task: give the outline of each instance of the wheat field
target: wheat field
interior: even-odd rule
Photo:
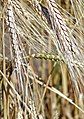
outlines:
[[[0,119],[84,119],[84,0],[0,0]]]

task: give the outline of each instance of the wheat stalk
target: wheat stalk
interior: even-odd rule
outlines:
[[[67,101],[70,102],[72,105],[74,105],[75,107],[84,113],[84,110],[80,108],[78,105],[75,104],[72,99],[68,98],[68,97],[66,97],[64,94],[59,91],[60,91],[53,87],[53,86],[49,86],[48,84],[45,84],[45,82],[43,82],[43,80],[37,76],[34,72],[33,69],[31,68],[31,65],[29,69],[29,76],[31,80],[35,80],[39,84],[45,87],[46,90],[46,88],[49,89],[51,91],[61,96],[62,98],[66,99]],[[31,73],[32,72],[32,74]],[[48,82],[47,83],[48,83]]]
[[[20,79],[21,83],[21,87],[23,91],[23,86],[21,76],[21,64],[24,62],[18,60],[21,59],[21,52],[19,46],[18,38],[17,34],[15,21],[13,13],[13,9],[11,3],[9,3],[8,6],[8,12],[7,10],[8,17],[7,21],[9,26],[9,30],[11,37],[12,53],[12,57],[11,55],[12,59],[12,61],[14,57],[15,64],[13,65],[16,65],[12,68],[16,67],[16,72],[20,73],[19,74],[19,76],[16,74],[17,76],[15,77],[18,77],[17,79],[19,80],[18,78],[21,78]]]
[[[55,2],[54,0],[47,0],[48,7],[47,7],[49,14],[48,18],[49,16],[51,21],[51,26],[53,30],[56,35],[54,39],[52,39],[56,47],[58,53],[62,58],[68,66],[69,71],[73,84],[74,88],[75,86],[77,90],[76,91],[78,95],[80,93],[78,92],[83,92],[84,87],[83,84],[83,73],[81,72],[84,72],[84,65],[83,65],[84,63],[83,58],[84,60],[83,51],[81,48],[83,46],[79,46],[82,44],[78,44],[78,38],[74,37],[74,33],[73,35],[70,30],[66,25],[66,23],[65,23],[61,14],[58,9],[58,7]],[[40,9],[40,12],[43,16],[42,10],[43,9]],[[44,17],[46,17],[48,19],[46,15],[48,13],[45,13]],[[78,36],[77,33],[76,35]],[[80,63],[83,62],[82,64]]]
[[[18,92],[22,94],[23,100],[24,102],[25,100],[27,104],[28,94],[27,96],[28,90],[28,85],[27,81],[28,83],[28,75],[24,75],[27,74],[27,70],[28,64],[26,60],[27,59],[22,58],[25,57],[26,53],[24,49],[23,44],[17,31],[17,27],[15,21],[13,10],[12,4],[12,0],[11,3],[9,0],[8,4],[7,15],[8,19],[7,17],[7,23],[9,30],[8,28],[11,37],[11,41],[12,53],[12,57],[11,55],[12,60],[12,64],[13,68],[12,75],[13,75],[13,72],[15,72],[14,75],[16,75],[15,78],[16,76],[17,84],[16,88],[18,91]],[[35,114],[37,112],[34,112],[34,115],[32,112],[32,118],[35,119],[37,118],[37,113],[35,117]],[[32,109],[31,107],[31,111],[34,107],[35,106],[31,105]],[[13,76],[12,76],[11,76],[12,79]],[[20,88],[17,88],[18,86]],[[26,84],[27,82],[27,85]]]

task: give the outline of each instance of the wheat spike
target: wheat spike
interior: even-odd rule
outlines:
[[[53,30],[55,33],[57,38],[56,41],[57,39],[56,43],[58,44],[58,48],[59,50],[63,55],[66,60],[66,62],[70,71],[71,78],[74,83],[74,85],[75,85],[78,92],[80,92],[82,90],[80,85],[82,85],[83,80],[83,76],[80,76],[81,71],[80,70],[78,67],[78,66],[83,69],[83,73],[84,71],[84,70],[79,63],[84,62],[83,59],[84,59],[83,55],[83,51],[82,53],[81,49],[78,48],[78,45],[76,39],[72,36],[74,35],[70,35],[68,29],[68,28],[63,20],[63,19],[60,12],[59,11],[54,0],[47,0],[48,8],[48,9],[50,16],[51,21]],[[76,64],[75,62],[76,60]]]
[[[62,57],[64,61],[68,66],[69,71],[73,84],[74,87],[76,87],[76,91],[77,93],[82,92],[83,92],[84,88],[83,82],[84,74],[83,76],[84,72],[84,60],[83,51],[83,47],[82,46],[84,45],[79,44],[77,40],[78,40],[78,36],[76,40],[76,36],[75,38],[73,33],[72,35],[70,30],[66,25],[66,23],[65,23],[61,14],[58,9],[58,7],[55,2],[54,0],[47,0],[47,5],[48,5],[46,13],[45,14],[45,10],[43,14],[43,7],[40,3],[41,7],[40,12],[47,20],[50,19],[51,25],[51,30],[52,28],[55,34],[55,38],[53,39],[52,39],[56,47],[58,54]]]
[[[15,85],[17,92],[18,90],[18,93],[22,95],[22,99],[24,102],[27,101],[28,97],[29,98],[27,93],[28,93],[29,88],[28,85],[25,84],[28,82],[28,78],[27,69],[29,64],[28,63],[23,57],[25,57],[26,53],[24,49],[23,44],[20,38],[20,36],[17,30],[17,27],[15,22],[15,18],[13,10],[13,6],[11,5],[15,4],[15,5],[16,7],[16,3],[15,2],[14,4],[14,0],[12,4],[12,1],[10,1],[8,2],[7,15],[7,20],[8,30],[11,37],[11,42],[12,54],[11,52],[12,65],[13,69],[11,78],[15,78],[16,76],[17,84]],[[37,114],[36,114],[35,110],[34,110],[34,114],[33,112],[30,114],[32,114],[32,118],[35,119],[37,118]],[[31,112],[32,110],[33,109],[34,109],[34,106],[35,105],[30,105],[31,107]],[[15,77],[13,76],[16,75]],[[23,13],[23,10],[22,11]]]

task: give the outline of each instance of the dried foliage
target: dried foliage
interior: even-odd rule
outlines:
[[[84,39],[83,41],[84,35],[83,21],[84,19],[84,4],[83,0],[65,0],[64,2],[61,0],[56,1],[54,0],[5,0],[0,0],[0,26],[1,24],[0,41],[0,109],[1,113],[0,118],[3,119],[39,119],[56,119],[60,118],[71,119],[79,119],[77,118],[83,119],[84,107],[83,108],[84,100],[83,101],[84,94]],[[71,103],[72,105],[68,104]]]

